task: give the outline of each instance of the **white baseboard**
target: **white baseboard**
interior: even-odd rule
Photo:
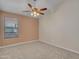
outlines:
[[[61,46],[54,44],[51,43],[47,41],[41,40],[40,39],[41,42],[54,46],[59,48],[62,49],[69,51],[74,53],[79,54],[79,52],[77,51],[75,51],[71,49],[65,48]]]
[[[20,45],[29,43],[38,41],[40,40],[31,40],[33,41],[22,42],[9,45],[3,46],[0,47],[0,48],[4,48],[9,47]]]

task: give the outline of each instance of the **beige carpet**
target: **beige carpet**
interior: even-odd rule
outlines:
[[[65,50],[58,48],[55,47],[41,42],[31,42],[33,43],[29,43],[25,44],[12,47],[4,48],[5,49],[0,49],[0,59],[79,59],[79,55]]]

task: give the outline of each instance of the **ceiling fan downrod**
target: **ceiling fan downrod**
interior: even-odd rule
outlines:
[[[32,1],[36,1],[38,0],[34,0]]]

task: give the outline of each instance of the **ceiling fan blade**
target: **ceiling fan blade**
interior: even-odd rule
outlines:
[[[43,15],[45,14],[40,11],[35,11],[38,13],[42,15]]]
[[[45,14],[40,12],[39,14],[43,15]]]
[[[22,11],[25,12],[32,12],[30,11]]]
[[[28,5],[31,9],[32,7],[32,6],[29,2]]]
[[[40,9],[40,11],[48,10],[46,9],[48,8],[44,8]]]

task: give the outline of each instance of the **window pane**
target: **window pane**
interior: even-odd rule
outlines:
[[[18,34],[18,22],[16,18],[11,18],[5,17],[5,23],[4,21],[5,25],[4,28],[5,26],[4,31],[5,29],[4,34],[5,38],[14,38],[18,36],[17,32]]]

